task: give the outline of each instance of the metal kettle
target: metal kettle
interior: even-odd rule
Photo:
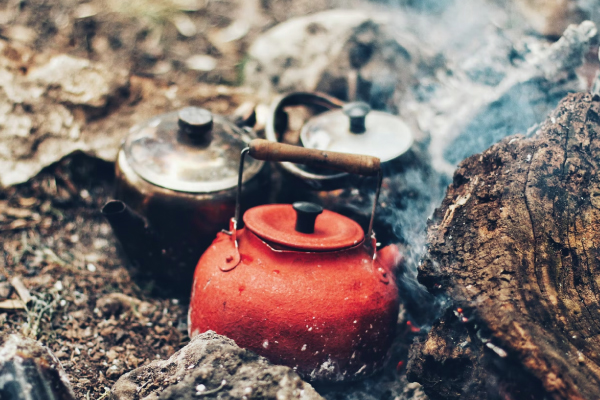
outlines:
[[[110,223],[128,258],[141,274],[159,283],[159,292],[186,297],[197,260],[219,231],[227,226],[235,207],[239,153],[254,137],[254,133],[238,127],[225,117],[197,107],[189,107],[176,111],[160,115],[131,128],[119,151],[115,167],[116,171],[115,200],[108,202],[101,211]],[[259,160],[249,160],[245,177],[245,203],[249,206],[265,202],[267,196],[270,176],[264,162]]]
[[[195,273],[189,313],[190,337],[211,329],[234,340],[237,344],[264,356],[274,363],[290,366],[305,378],[317,381],[351,381],[370,375],[383,366],[394,337],[399,305],[399,297],[394,271],[401,259],[398,248],[392,244],[378,251],[371,224],[366,234],[356,221],[311,203],[298,202],[294,204],[272,204],[253,207],[243,214],[243,229],[239,204],[229,230],[219,234],[199,260]],[[310,149],[256,139],[242,152],[237,199],[241,199],[243,161],[246,154],[260,160],[300,163],[314,167],[377,176],[382,184],[379,158]],[[375,198],[373,213],[378,202]]]
[[[276,142],[283,142],[302,146],[306,148],[355,154],[369,155],[380,159],[384,167],[390,164],[400,162],[402,157],[413,146],[414,138],[411,128],[400,117],[383,111],[371,110],[370,106],[363,102],[352,102],[346,103],[333,97],[321,93],[301,92],[293,92],[280,97],[272,103],[265,127],[266,139]],[[310,190],[332,190],[348,187],[352,174],[337,171],[333,172],[322,168],[309,167],[289,162],[280,162],[280,166],[287,176]],[[290,141],[285,141],[289,121],[286,108],[300,106],[318,112],[304,123],[299,134]]]

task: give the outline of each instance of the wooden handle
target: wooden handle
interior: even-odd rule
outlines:
[[[364,155],[359,155],[312,149],[275,142],[262,139],[253,139],[249,145],[249,154],[255,159],[267,161],[284,161],[303,164],[313,167],[322,168],[326,168],[349,173],[371,176],[377,174],[380,170],[380,159],[376,157]]]

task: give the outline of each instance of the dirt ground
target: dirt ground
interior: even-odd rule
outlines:
[[[62,363],[78,396],[82,398],[96,398],[103,394],[122,373],[157,357],[166,358],[186,342],[185,304],[173,299],[147,299],[143,290],[133,283],[118,254],[110,227],[98,212],[99,207],[111,196],[112,165],[88,157],[82,154],[77,154],[48,169],[27,184],[4,190],[0,195],[1,220],[0,225],[3,253],[0,270],[0,297],[19,298],[9,282],[17,276],[29,291],[33,299],[26,310],[0,310],[0,341],[5,341],[8,332],[18,332],[37,339],[51,348]],[[129,297],[117,298],[105,297],[110,293],[119,293]],[[142,303],[139,299],[150,301]]]

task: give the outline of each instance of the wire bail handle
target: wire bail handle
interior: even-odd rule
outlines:
[[[259,139],[254,139],[241,151],[239,170],[235,212],[234,216],[231,221],[230,228],[226,233],[234,237],[238,222],[240,217],[243,173],[245,158],[248,154],[257,160],[270,161],[285,161],[304,164],[313,167],[330,169],[368,176],[377,176],[377,186],[368,229],[366,236],[365,245],[375,251],[376,243],[373,228],[374,218],[383,179],[379,158],[371,156],[350,154],[312,149]]]

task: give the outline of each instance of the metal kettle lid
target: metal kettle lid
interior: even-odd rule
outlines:
[[[188,107],[178,111],[160,115],[132,128],[122,147],[127,162],[136,173],[145,180],[155,185],[172,190],[193,193],[209,193],[236,187],[239,167],[239,154],[251,139],[245,132],[223,117],[212,113],[206,109],[195,107]],[[258,173],[263,165],[263,161],[248,159],[246,163],[244,181],[248,180]]]
[[[355,246],[364,240],[364,233],[360,225],[351,219],[334,212],[326,210],[316,204],[300,202],[292,204],[277,204],[265,205],[252,208],[244,214],[243,219],[247,228],[262,239],[294,249],[309,251],[328,251],[339,250]]]
[[[303,146],[314,149],[375,156],[385,162],[396,158],[407,151],[413,144],[413,136],[407,124],[397,116],[385,112],[372,110],[365,102],[352,102],[344,105],[342,109],[331,110],[311,118],[303,127],[300,135]]]

